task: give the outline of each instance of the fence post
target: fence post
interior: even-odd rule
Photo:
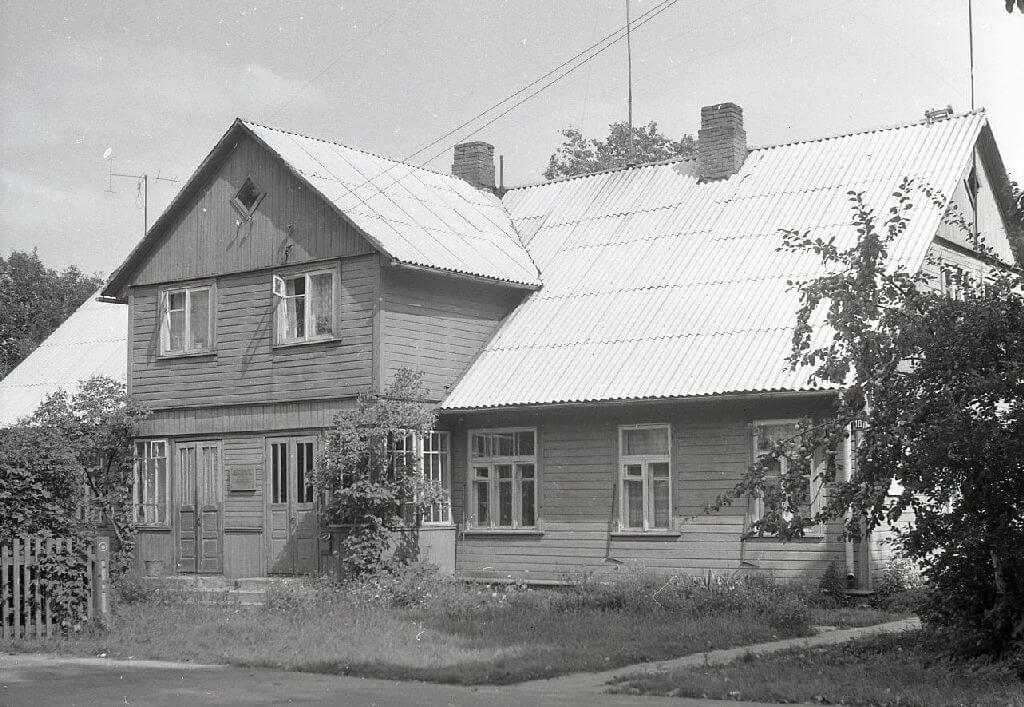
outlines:
[[[103,625],[108,625],[110,621],[110,587],[109,564],[109,537],[97,536],[93,540],[93,551],[92,588],[94,612],[96,619]]]

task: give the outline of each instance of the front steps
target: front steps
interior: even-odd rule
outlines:
[[[269,587],[298,583],[303,578],[295,577],[256,577],[232,579],[219,575],[173,575],[159,578],[151,578],[162,587],[182,594],[206,604],[232,604],[242,606],[260,606],[265,604]]]

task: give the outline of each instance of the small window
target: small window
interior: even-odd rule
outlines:
[[[944,264],[940,271],[940,290],[942,295],[950,299],[961,300],[964,298],[964,279],[965,275],[962,269],[954,265]]]
[[[135,519],[140,526],[163,526],[168,524],[168,510],[169,498],[168,491],[167,442],[161,440],[137,441],[135,451],[136,458],[132,492]]]
[[[450,494],[451,490],[451,473],[449,433],[445,431],[430,431],[423,433],[412,433],[396,435],[390,442],[392,459],[391,464],[392,471],[398,468],[417,475],[425,482],[436,485],[444,499],[435,503],[424,511],[421,521],[429,525],[447,524],[451,522]],[[412,524],[415,519],[411,513],[406,513],[406,522]]]
[[[273,292],[275,299],[275,319],[276,323],[275,342],[280,344],[331,339],[334,334],[334,272],[329,270],[283,276],[273,275]]]
[[[471,468],[469,490],[468,519],[470,525],[480,528],[511,529],[536,527],[538,518],[537,487],[536,430],[485,430],[470,432]]]
[[[241,215],[247,218],[252,216],[264,195],[258,188],[251,179],[247,178],[238,192],[232,200],[232,204]]]
[[[210,352],[212,348],[211,286],[164,290],[161,295],[160,354],[168,355]]]
[[[669,425],[639,425],[619,428],[620,529],[630,531],[650,531],[669,530],[671,526],[671,433]]]

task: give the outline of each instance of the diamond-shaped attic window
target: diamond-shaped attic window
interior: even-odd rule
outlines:
[[[263,195],[251,179],[247,178],[239,191],[231,202],[242,215],[247,217],[252,215],[261,200]]]

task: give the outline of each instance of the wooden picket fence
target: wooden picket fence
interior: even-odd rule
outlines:
[[[55,625],[49,601],[41,590],[38,580],[38,562],[41,555],[52,553],[69,553],[73,550],[72,540],[23,536],[13,540],[10,544],[0,547],[0,626],[3,638],[40,637],[53,635]],[[107,598],[109,572],[107,567],[108,539],[103,538],[97,553],[97,541],[93,539],[86,551],[89,564],[89,582],[92,598],[88,603],[89,618],[93,618],[97,611],[108,613]],[[101,555],[103,567],[98,567],[97,554]]]

